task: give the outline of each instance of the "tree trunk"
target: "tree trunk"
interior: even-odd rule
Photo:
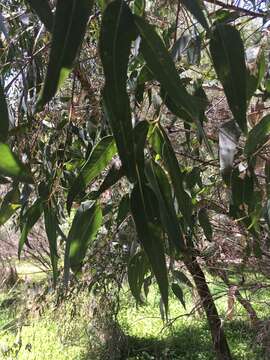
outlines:
[[[217,360],[232,360],[229,347],[227,341],[221,322],[219,315],[210,291],[208,286],[203,272],[195,257],[190,260],[185,259],[185,264],[193,278],[205,312],[207,317],[212,337],[212,339],[217,358]]]
[[[235,296],[238,301],[243,307],[247,312],[249,316],[250,320],[252,326],[256,326],[259,322],[259,319],[255,310],[252,306],[249,301],[243,298],[240,292],[237,287],[235,292]],[[231,285],[225,272],[223,272],[218,274],[223,281],[228,287],[228,289]]]

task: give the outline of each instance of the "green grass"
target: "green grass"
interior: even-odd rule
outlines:
[[[91,320],[89,309],[89,296],[88,292],[76,294],[71,301],[67,301],[56,307],[54,294],[46,294],[45,305],[40,311],[41,315],[31,308],[31,299],[24,291],[23,285],[12,292],[0,294],[0,304],[6,301],[6,306],[0,306],[0,359],[39,360],[99,360],[95,355],[91,356],[91,350],[96,344],[97,340],[91,332]],[[185,316],[186,313],[190,313],[193,308],[192,297],[189,288],[184,288],[186,304],[186,311],[175,296],[170,293],[169,325],[164,323],[160,316],[160,296],[155,286],[150,291],[145,305],[137,307],[129,291],[125,289],[121,295],[122,305],[119,315],[119,322],[124,332],[128,337],[127,354],[123,359],[138,360],[156,359],[173,360],[214,360],[215,356],[213,352],[211,339],[206,320],[196,313],[190,316]],[[225,287],[210,277],[212,294],[223,295],[216,301],[224,326],[233,355],[235,360],[263,360],[263,354],[255,342],[255,336],[248,322],[247,315],[240,305],[236,306],[233,321],[227,322],[226,317],[227,301]],[[255,307],[263,317],[270,317],[262,303]],[[262,292],[258,293],[258,299],[262,302],[268,297],[268,291]],[[30,308],[30,316],[25,316],[25,309]],[[8,300],[13,298],[18,300],[10,305]]]
[[[216,359],[212,349],[211,337],[206,320],[197,315],[178,317],[191,311],[193,306],[190,295],[186,289],[187,310],[185,311],[179,302],[171,294],[170,303],[170,319],[178,318],[170,326],[166,326],[160,318],[159,309],[159,297],[158,292],[152,289],[149,294],[148,304],[137,309],[135,306],[130,307],[130,300],[127,300],[126,305],[120,314],[120,322],[122,327],[125,331],[130,336],[129,345],[132,350],[130,354],[130,359],[161,359],[209,360]],[[255,345],[255,335],[248,322],[246,315],[238,305],[237,307],[233,321],[227,322],[225,316],[227,303],[225,296],[216,302],[220,313],[224,321],[224,326],[232,353],[235,360],[263,360],[263,355],[261,349]],[[221,293],[216,286],[213,292]]]

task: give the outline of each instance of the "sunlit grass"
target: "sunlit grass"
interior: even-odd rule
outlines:
[[[140,360],[151,359],[214,360],[215,356],[212,349],[212,342],[207,322],[203,315],[194,312],[194,299],[191,291],[188,287],[183,286],[186,304],[186,310],[171,292],[170,296],[169,317],[168,322],[162,321],[160,310],[160,296],[156,286],[151,286],[145,305],[137,306],[127,287],[124,288],[121,297],[122,304],[118,319],[123,331],[128,337],[128,352],[127,359]],[[0,308],[0,358],[4,360],[10,357],[15,359],[15,353],[19,349],[17,359],[22,360],[69,360],[99,360],[88,353],[94,340],[88,330],[91,319],[87,308],[89,301],[89,293],[83,292],[70,302],[66,301],[60,307],[56,307],[48,300],[49,305],[42,310],[41,314],[33,314],[29,317],[24,317],[15,305]],[[208,281],[215,298],[234,358],[238,360],[261,360],[263,356],[255,342],[256,333],[254,334],[249,324],[247,314],[240,305],[236,303],[233,320],[228,322],[226,315],[227,307],[227,291],[225,286],[209,276]],[[260,310],[263,317],[269,316],[269,311],[263,305],[268,293],[262,291],[257,298],[262,302],[255,308]],[[21,301],[27,301],[27,296],[23,299],[23,292],[18,290],[13,295],[17,297],[21,307]],[[12,298],[12,293],[1,293],[0,298],[0,305],[5,299]],[[10,349],[9,355],[4,355],[5,350]]]

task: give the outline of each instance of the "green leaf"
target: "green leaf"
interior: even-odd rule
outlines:
[[[247,132],[247,123],[246,119],[247,105],[247,91],[246,76],[247,72],[245,62],[245,55],[243,43],[239,31],[229,25],[219,24],[215,27],[210,43],[210,50],[216,72],[223,86],[228,103],[236,121],[243,132]]]
[[[242,15],[237,11],[229,11],[224,9],[220,9],[209,15],[214,18],[214,22],[213,24],[215,25],[219,23],[229,23],[234,21],[240,17]]]
[[[5,97],[4,91],[1,84],[0,85],[0,141],[1,141],[5,142],[8,136],[9,124],[9,117],[7,105]]]
[[[193,288],[193,285],[186,275],[182,272],[178,270],[174,270],[173,273],[174,278],[178,280],[180,282],[186,285],[191,288]]]
[[[261,47],[255,46],[255,47],[247,49],[248,53],[250,53],[254,55],[253,53],[255,53],[256,57],[249,60],[247,54],[247,60],[250,65],[247,68],[247,98],[250,102],[250,100],[260,85],[263,79],[265,73],[266,67],[265,55]]]
[[[77,211],[73,220],[68,236],[67,241],[70,245],[69,258],[71,268],[75,273],[81,270],[84,258],[89,245],[93,242],[102,223],[102,211],[98,201],[93,204],[89,203],[81,205]]]
[[[18,256],[20,259],[21,252],[24,245],[27,240],[28,233],[29,233],[32,228],[39,219],[43,211],[43,205],[42,201],[39,197],[35,202],[26,212],[23,217],[23,222],[21,234],[19,242],[18,251]]]
[[[204,15],[202,8],[202,2],[199,0],[180,0],[181,2],[186,8],[196,19],[205,29],[206,31],[210,31],[208,23]]]
[[[146,0],[136,0],[134,1],[133,10],[134,14],[135,14],[139,16],[144,16],[145,9],[146,5]]]
[[[232,202],[234,206],[238,207],[242,205],[244,201],[243,200],[244,181],[243,180],[240,176],[239,170],[238,169],[234,169],[232,172],[231,177],[231,188]]]
[[[161,39],[157,34],[152,26],[143,19],[137,16],[134,16],[136,25],[141,36],[141,42],[140,49],[147,65],[156,78],[164,88],[176,106],[183,107],[186,112],[193,118],[197,118],[201,105],[198,99],[189,94],[183,85],[176,69],[175,65],[171,56],[165,47]]]
[[[207,212],[205,208],[201,208],[198,213],[198,218],[200,225],[202,228],[205,236],[208,241],[212,241],[213,233],[211,224],[209,220]]]
[[[184,218],[188,225],[192,226],[192,211],[193,207],[191,199],[187,192],[185,190],[183,184],[184,177],[179,166],[176,156],[169,139],[165,132],[163,128],[156,126],[152,132],[149,140],[151,144],[154,149],[161,157],[164,161],[164,165],[169,173],[179,208]]]
[[[20,193],[18,188],[14,188],[6,194],[2,202],[0,210],[0,226],[1,226],[7,222],[10,218],[17,210],[17,209],[21,207],[20,200]]]
[[[170,242],[174,245],[177,250],[185,250],[185,244],[184,240],[177,217],[174,206],[172,196],[170,184],[168,180],[167,176],[161,167],[157,163],[153,162],[148,162],[145,169],[147,178],[158,200],[159,204],[159,208],[162,224],[168,235]]]
[[[128,280],[131,292],[134,297],[139,304],[142,301],[141,296],[141,292],[142,286],[144,282],[145,276],[147,273],[149,269],[149,265],[148,260],[143,251],[136,253],[131,259],[128,264]]]
[[[28,3],[32,10],[34,10],[43,24],[44,24],[48,31],[52,32],[53,28],[53,14],[48,0],[26,0],[27,4]]]
[[[120,202],[118,209],[117,220],[116,220],[118,228],[120,226],[127,217],[130,210],[130,201],[129,194],[127,194],[123,196]]]
[[[135,223],[138,235],[143,248],[144,249],[157,281],[166,312],[168,311],[168,281],[164,247],[162,239],[162,230],[159,225],[158,213],[157,212],[158,206],[157,201],[151,189],[142,183],[140,185],[136,184],[131,193],[131,210]]]
[[[98,5],[100,8],[101,12],[103,12],[108,4],[109,4],[111,0],[97,0]]]
[[[25,182],[28,183],[32,183],[33,181],[32,177],[27,167],[18,159],[16,155],[13,154],[8,145],[5,144],[0,142],[0,173],[1,175],[10,177],[19,181]]]
[[[58,275],[57,270],[58,255],[57,254],[57,218],[55,210],[49,205],[48,205],[44,207],[44,220],[47,237],[49,243],[50,257],[52,266],[53,274],[54,285],[56,285],[57,275]]]
[[[260,149],[268,140],[269,142],[270,126],[270,115],[266,115],[268,116],[263,117],[259,123],[258,122],[254,128],[249,132],[244,151],[247,156],[250,156]]]
[[[46,77],[45,82],[37,103],[36,108],[37,111],[42,110],[43,106],[50,101],[68,76],[72,68],[85,34],[87,24],[93,4],[93,0],[58,0],[57,3],[55,15],[55,20],[53,28],[52,43]]]
[[[68,194],[67,203],[67,208],[69,213],[71,208],[73,201],[75,197],[86,189],[86,188],[94,178],[101,174],[101,173],[106,167],[116,153],[116,148],[114,140],[112,136],[107,136],[100,140],[100,141],[93,149],[86,162],[79,173],[72,186]]]
[[[136,177],[135,163],[134,144],[131,114],[129,99],[126,88],[127,84],[127,69],[132,42],[137,36],[132,14],[129,8],[124,1],[116,0],[111,3],[107,6],[103,15],[100,38],[100,54],[105,76],[105,86],[103,92],[103,100],[105,111],[114,135],[118,150],[119,155],[122,162],[124,171],[131,181]]]
[[[184,295],[182,290],[178,284],[177,283],[173,283],[171,287],[172,287],[172,290],[174,294],[179,300],[184,308],[185,310],[186,308],[186,307],[184,299]]]
[[[91,200],[95,200],[104,192],[110,188],[118,182],[124,175],[122,167],[118,168],[117,166],[113,165],[109,170],[102,183],[97,191],[92,191],[88,196],[87,194],[87,198]]]
[[[140,49],[148,67],[155,76],[170,99],[170,109],[174,109],[174,113],[178,114],[186,120],[188,117],[188,121],[194,121],[197,127],[199,132],[203,138],[208,149],[212,155],[212,151],[209,142],[201,124],[200,119],[201,111],[203,111],[205,105],[205,101],[203,101],[199,98],[188,93],[179,76],[171,55],[165,47],[161,39],[157,34],[152,26],[143,19],[137,16],[134,16],[136,25],[140,34],[142,39],[141,42]],[[175,112],[175,108],[179,108],[179,110]]]
[[[141,174],[144,170],[144,155],[145,145],[149,128],[149,124],[147,121],[143,120],[136,124],[136,125],[133,131],[134,131],[134,139],[135,155],[137,168],[140,172]]]

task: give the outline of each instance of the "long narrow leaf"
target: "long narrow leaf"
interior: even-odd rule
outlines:
[[[209,31],[209,26],[207,21],[205,17],[203,12],[202,5],[203,2],[199,0],[180,0],[181,2],[187,9],[196,19],[205,29],[205,30]]]
[[[52,99],[58,89],[63,83],[70,73],[79,49],[85,34],[87,24],[93,4],[93,0],[58,0],[56,8],[55,19],[53,30],[52,44],[45,82],[36,106],[36,111],[40,111],[46,103]]]
[[[147,163],[146,168],[146,174],[152,188],[155,193],[159,203],[160,215],[163,226],[167,233],[170,241],[175,247],[177,250],[184,249],[185,245],[183,237],[177,217],[174,206],[171,191],[170,185],[167,177],[165,173],[161,167],[156,163],[152,161]]]
[[[52,268],[53,272],[54,285],[56,284],[57,276],[57,263],[58,259],[57,250],[57,219],[56,214],[53,208],[49,205],[44,208],[44,218],[45,226],[47,237],[49,244],[50,255]]]
[[[270,139],[269,134],[270,136],[270,115],[266,115],[268,116],[263,117],[259,123],[257,123],[255,127],[249,132],[247,140],[244,151],[247,156],[250,156],[266,143]]]
[[[27,167],[13,154],[8,145],[4,144],[5,143],[0,143],[0,175],[8,176],[22,182],[32,183],[33,181],[31,174]]]
[[[162,230],[158,224],[158,220],[156,212],[158,211],[158,206],[157,201],[152,190],[143,184],[136,184],[131,195],[131,210],[136,226],[137,232],[143,248],[145,251],[157,281],[160,291],[166,312],[168,311],[168,284],[167,271],[164,248],[162,240]]]
[[[116,148],[114,140],[112,136],[108,136],[100,140],[100,141],[93,149],[89,157],[84,165],[81,170],[78,176],[75,180],[68,194],[67,203],[67,207],[69,213],[74,199],[77,195],[86,189],[86,188],[94,178],[101,174],[101,173],[109,163],[114,155],[116,154]]]
[[[23,225],[18,248],[18,256],[20,259],[21,252],[25,243],[26,243],[28,234],[32,228],[39,219],[43,211],[43,206],[42,201],[39,197],[35,202],[27,211],[23,217],[24,222]]]
[[[104,13],[101,27],[100,44],[100,54],[103,66],[105,77],[105,86],[103,92],[103,101],[106,113],[116,141],[119,155],[123,165],[124,170],[130,180],[134,180],[136,172],[135,166],[134,143],[129,99],[126,88],[127,76],[127,68],[131,47],[131,43],[137,36],[132,14],[129,8],[124,1],[116,0],[108,5]]]
[[[143,251],[137,253],[133,256],[129,262],[128,267],[128,280],[131,292],[137,302],[141,303],[141,291],[145,276],[147,273],[149,269],[149,265],[148,260]]]
[[[84,204],[78,209],[73,220],[71,228],[69,232],[67,240],[67,244],[69,244],[69,260],[71,269],[75,272],[80,271],[83,264],[83,261],[87,250],[92,241],[94,240],[101,225],[102,221],[102,211],[99,204],[97,202],[92,205]]]
[[[18,188],[14,188],[6,194],[2,202],[0,209],[0,226],[1,226],[6,223],[15,212],[21,207],[20,200],[20,193]]]
[[[165,132],[163,128],[156,126],[152,132],[149,140],[156,153],[158,153],[164,161],[164,165],[169,173],[179,208],[186,222],[190,226],[192,226],[192,211],[193,207],[191,199],[187,192],[185,190],[183,184],[184,179],[179,166],[178,161],[169,139]]]
[[[140,49],[148,67],[155,76],[155,77],[162,85],[176,106],[182,106],[193,119],[197,118],[201,107],[200,102],[193,96],[189,94],[183,85],[177,71],[171,55],[165,47],[161,39],[155,31],[153,27],[142,18],[134,16],[136,25],[142,39]]]
[[[9,118],[7,105],[4,92],[2,86],[0,82],[0,141],[1,141],[5,142],[7,138],[8,134],[9,124]]]
[[[231,110],[237,123],[243,132],[247,131],[246,115],[247,107],[247,84],[246,86],[247,72],[245,62],[245,55],[243,43],[239,31],[229,25],[217,24],[210,42],[210,50],[216,72],[222,84]]]
[[[53,28],[53,14],[51,10],[50,5],[48,0],[26,0],[26,1],[29,5],[37,14],[42,23],[44,24],[48,31],[52,32]]]

